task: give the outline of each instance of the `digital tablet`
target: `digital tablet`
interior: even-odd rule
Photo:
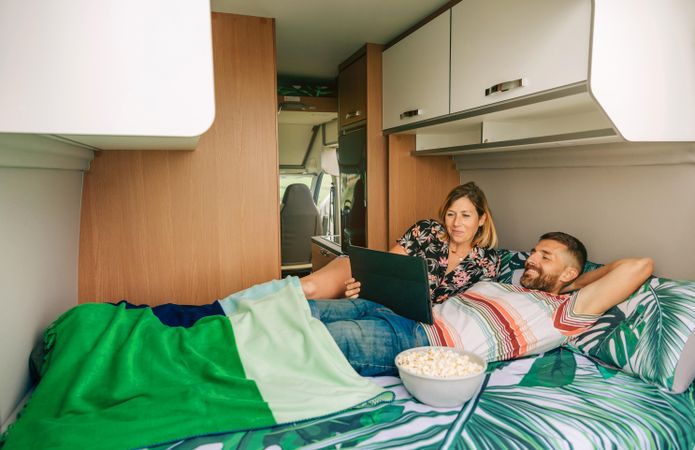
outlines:
[[[432,311],[426,263],[423,258],[373,250],[357,246],[349,246],[347,253],[350,259],[352,275],[361,285],[359,297],[379,303],[389,308],[401,316],[427,324],[432,324]]]

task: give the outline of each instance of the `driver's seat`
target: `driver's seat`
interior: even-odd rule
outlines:
[[[311,272],[311,237],[322,234],[322,226],[320,216],[309,189],[306,185],[299,183],[288,185],[284,193],[280,212],[281,234],[281,253],[282,275],[293,274],[300,275]]]

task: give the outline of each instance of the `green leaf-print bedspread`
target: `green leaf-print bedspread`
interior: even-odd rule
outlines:
[[[396,402],[376,407],[347,411],[320,419],[253,431],[201,437],[158,449],[194,449],[201,445],[218,443],[217,449],[338,449],[355,448],[378,449],[533,449],[635,448],[692,450],[695,446],[695,394],[693,385],[683,394],[668,394],[631,376],[597,367],[595,363],[583,356],[564,349],[558,349],[546,354],[496,365],[489,374],[481,394],[461,408],[432,408],[413,400],[397,377],[380,377],[373,380],[397,394]]]

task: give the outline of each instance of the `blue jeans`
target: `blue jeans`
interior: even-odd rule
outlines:
[[[398,375],[394,360],[397,354],[406,349],[429,345],[429,341],[423,327],[418,322],[399,316],[389,309],[377,303],[362,299],[345,299],[341,300],[308,300],[312,316],[322,321],[353,368],[362,376]]]

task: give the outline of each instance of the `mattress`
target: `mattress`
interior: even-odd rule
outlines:
[[[487,375],[484,388],[479,395],[460,408],[431,408],[412,398],[397,377],[378,377],[373,380],[395,393],[396,401],[369,408],[347,410],[319,419],[256,430],[200,437],[151,448],[159,450],[170,449],[220,448],[229,449],[319,449],[330,448],[401,449],[444,448],[508,449],[545,448],[564,449],[609,448],[694,449],[695,445],[695,394],[693,385],[682,394],[669,394],[626,374],[606,371],[585,357],[565,349],[558,349],[546,354],[499,364]]]

